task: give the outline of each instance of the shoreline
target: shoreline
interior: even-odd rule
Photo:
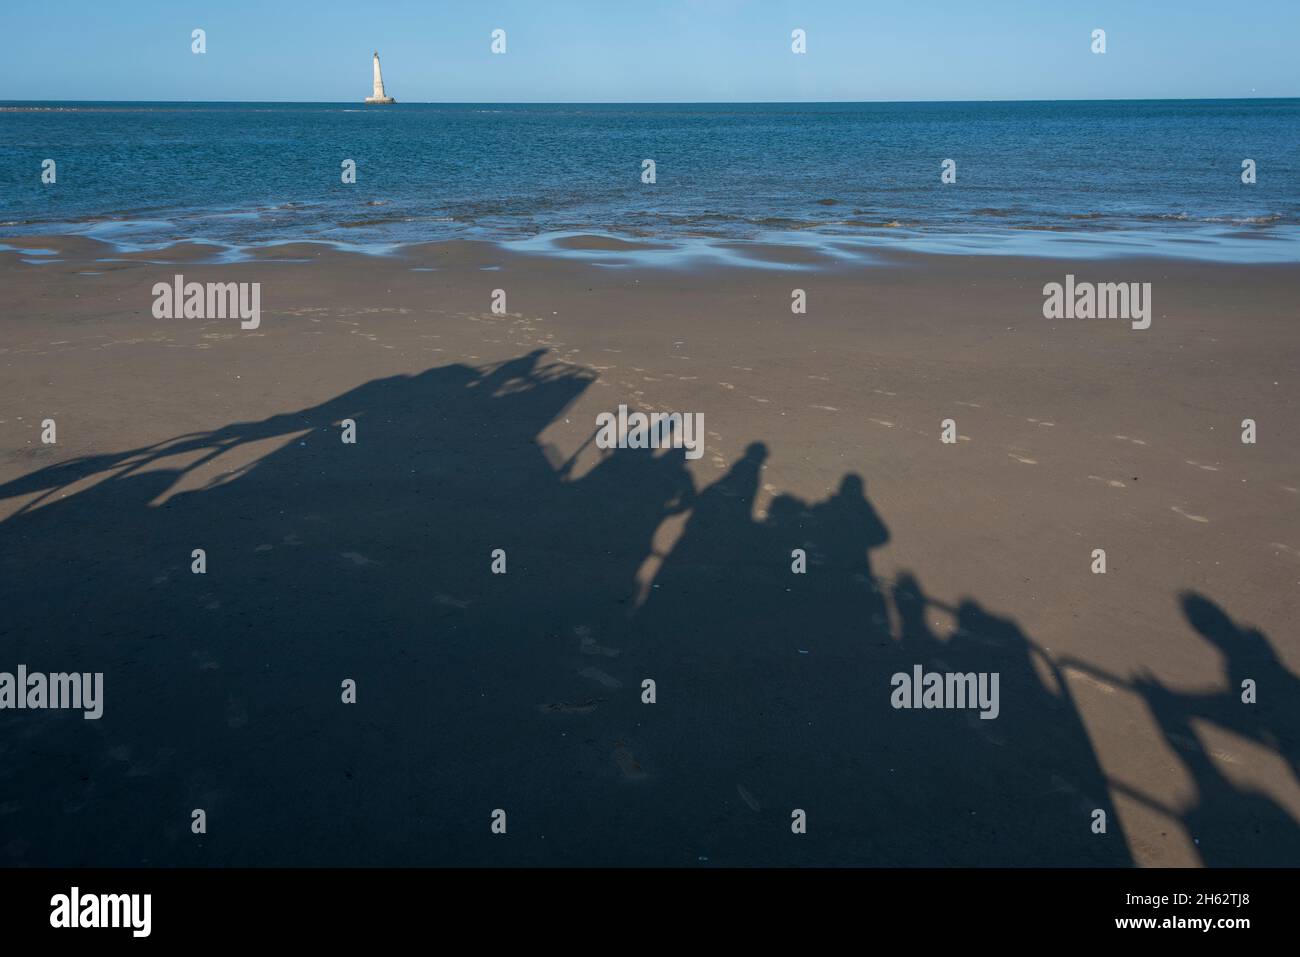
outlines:
[[[152,256],[155,263],[180,262],[215,265],[263,261],[279,258],[277,251],[319,251],[398,260],[421,260],[442,247],[476,246],[505,255],[571,261],[611,268],[689,269],[730,268],[849,271],[900,260],[936,258],[979,258],[1087,263],[1143,262],[1219,266],[1286,266],[1300,264],[1300,227],[1268,227],[1253,233],[1208,227],[1188,227],[1167,233],[1118,229],[1070,232],[1042,229],[958,232],[898,229],[870,235],[829,233],[811,230],[769,233],[759,238],[657,236],[584,230],[565,230],[518,238],[451,237],[425,241],[363,242],[318,238],[288,238],[241,244],[201,238],[184,238],[146,242],[98,237],[76,232],[7,233],[0,229],[0,254],[26,255],[32,264],[74,255],[103,262]]]

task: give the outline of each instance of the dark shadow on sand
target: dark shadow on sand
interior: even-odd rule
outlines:
[[[968,599],[951,608],[928,596],[915,576],[885,582],[872,570],[871,551],[890,539],[860,476],[848,475],[825,502],[778,496],[763,519],[754,510],[766,448],[757,442],[715,482],[697,489],[680,452],[613,451],[580,478],[537,438],[593,381],[586,371],[533,354],[487,369],[453,365],[371,382],[311,409],[40,470],[0,488],[0,498],[42,492],[42,500],[0,525],[0,569],[7,583],[0,639],[7,669],[105,672],[105,714],[98,722],[65,712],[0,711],[0,863],[12,865],[256,864],[303,865],[534,864],[1129,865],[1129,849],[1079,713],[1055,665],[1014,622]],[[894,710],[889,677],[919,664],[927,670],[1000,673],[1000,717],[982,721],[974,710]],[[199,459],[262,440],[282,444],[223,481],[165,496]],[[655,530],[675,515],[685,526],[669,554],[656,554]],[[1272,724],[1253,733],[1295,758],[1293,729]],[[1234,795],[1216,792],[1206,814],[1232,814]],[[489,833],[493,809],[508,811],[507,837]],[[190,833],[191,809],[207,810],[209,834]],[[338,422],[356,419],[358,444],[340,443]],[[190,574],[192,549],[206,549],[207,575]],[[507,551],[507,575],[490,574],[492,550]],[[357,681],[358,704],[341,704],[340,682]],[[808,834],[791,834],[792,810],[807,811]],[[793,548],[806,550],[808,574],[791,574]],[[1109,834],[1091,833],[1091,812],[1107,811]],[[656,681],[657,704],[641,703],[645,678]],[[935,633],[940,613],[957,626]]]
[[[1132,686],[1144,697],[1168,744],[1195,782],[1196,798],[1177,812],[1203,863],[1212,866],[1265,866],[1294,867],[1300,860],[1300,828],[1290,814],[1266,794],[1242,789],[1225,777],[1196,725],[1204,723],[1235,734],[1280,755],[1288,763],[1292,776],[1299,782],[1300,756],[1297,735],[1300,712],[1300,679],[1281,662],[1264,633],[1238,625],[1215,602],[1194,592],[1182,595],[1182,609],[1191,627],[1223,655],[1223,689],[1204,693],[1171,691],[1151,676],[1139,677]],[[1254,684],[1254,701],[1246,701],[1245,682]]]

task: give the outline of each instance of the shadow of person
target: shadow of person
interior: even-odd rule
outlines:
[[[734,463],[723,477],[697,494],[691,515],[677,555],[678,561],[708,564],[721,560],[730,568],[738,554],[743,554],[743,544],[729,537],[736,534],[751,536],[755,532],[753,518],[754,503],[760,484],[760,475],[768,455],[766,445],[756,442],[749,445],[740,459]]]
[[[1189,624],[1223,655],[1224,689],[1207,692],[1173,692],[1151,676],[1138,677],[1131,686],[1147,703],[1170,749],[1177,755],[1194,781],[1197,793],[1186,808],[1177,811],[1204,864],[1219,866],[1293,866],[1300,857],[1300,824],[1268,795],[1237,786],[1220,769],[1197,728],[1197,721],[1237,734],[1277,753],[1286,761],[1295,780],[1300,762],[1297,751],[1297,721],[1300,714],[1300,682],[1279,658],[1264,633],[1238,625],[1219,605],[1203,595],[1189,591],[1180,596],[1180,606]],[[1247,684],[1253,685],[1257,701],[1243,701]]]
[[[865,483],[860,476],[851,473],[844,476],[836,493],[812,509],[814,521],[827,530],[833,530],[837,533],[828,540],[830,550],[827,557],[836,564],[858,571],[870,569],[868,554],[871,549],[878,548],[888,543],[890,536],[887,528],[865,494]]]
[[[1216,603],[1200,594],[1189,592],[1179,597],[1183,613],[1194,629],[1222,654],[1226,691],[1219,693],[1178,695],[1183,707],[1192,716],[1208,720],[1277,752],[1288,762],[1293,778],[1300,782],[1300,678],[1286,667],[1265,635],[1258,630],[1239,626]],[[1248,681],[1254,686],[1256,701],[1247,705],[1242,699]]]
[[[865,494],[865,483],[859,475],[845,474],[835,494],[811,508],[811,535],[818,550],[818,563],[824,565],[818,577],[835,596],[856,593],[862,597],[850,615],[855,622],[866,620],[872,630],[888,629],[883,590],[872,571],[870,552],[887,544],[890,538],[889,531]]]
[[[992,613],[975,600],[964,598],[956,609],[956,627],[936,658],[938,670],[962,673],[988,671],[999,674],[998,718],[989,719],[967,712],[967,723],[973,730],[969,748],[957,758],[968,767],[973,789],[982,795],[983,807],[972,816],[983,819],[986,861],[1004,864],[1115,866],[1132,863],[1126,835],[1109,796],[1109,788],[1077,704],[1062,673],[1050,656],[1009,618]],[[1100,822],[1099,811],[1104,814],[1105,830],[1099,833]]]
[[[891,590],[891,596],[898,620],[897,649],[903,658],[913,658],[921,663],[930,661],[938,654],[941,644],[939,637],[930,628],[925,618],[930,602],[916,577],[911,572],[903,572],[898,577]]]
[[[1300,827],[1287,811],[1266,794],[1238,787],[1222,773],[1193,726],[1191,707],[1199,702],[1169,690],[1152,677],[1140,677],[1132,685],[1147,703],[1169,745],[1177,755],[1194,781],[1196,791],[1192,802],[1177,812],[1203,863],[1208,866],[1265,867],[1293,867],[1300,858]]]

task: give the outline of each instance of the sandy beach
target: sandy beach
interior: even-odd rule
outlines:
[[[0,254],[0,552],[2,669],[104,673],[103,718],[0,711],[0,862],[7,865],[282,864],[1270,865],[1300,861],[1300,602],[1297,266],[891,254],[849,265],[799,247],[734,245],[747,267],[622,264],[630,240],[566,239],[572,260],[453,240],[367,257],[309,244],[263,248],[252,261],[218,264],[201,244],[128,255],[86,238],[25,237]],[[1152,324],[1043,318],[1043,286],[1066,278],[1151,283]],[[1000,715],[891,707],[891,675],[926,670],[1000,674]],[[596,417],[619,409],[702,414],[704,454],[595,447]],[[153,285],[184,280],[260,283],[261,320],[154,318]],[[494,809],[508,813],[508,841],[488,830]],[[194,808],[206,810],[208,834],[190,833]],[[193,549],[205,550],[206,574],[191,573]],[[794,811],[806,812],[807,834],[791,835]],[[340,702],[343,681],[356,681],[356,704]],[[1258,441],[1242,443],[1243,419],[1255,420]],[[805,290],[807,313],[791,312],[794,289]]]

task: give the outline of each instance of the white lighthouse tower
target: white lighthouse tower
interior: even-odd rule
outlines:
[[[382,78],[379,56],[376,50],[373,59],[373,95],[365,98],[364,103],[369,104],[391,104],[396,102],[394,98],[386,95]]]

